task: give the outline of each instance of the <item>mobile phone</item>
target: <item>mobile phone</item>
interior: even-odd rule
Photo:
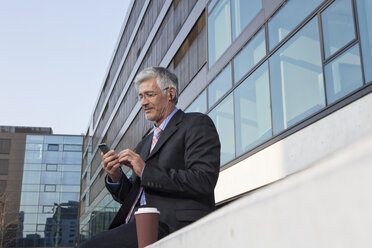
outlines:
[[[105,154],[109,151],[110,151],[110,148],[104,143],[100,144],[98,146],[101,151]]]

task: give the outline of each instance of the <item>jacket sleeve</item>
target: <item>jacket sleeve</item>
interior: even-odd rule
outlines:
[[[182,196],[199,197],[213,193],[218,177],[220,166],[220,141],[215,127],[212,120],[206,115],[199,115],[188,124],[182,139],[177,142],[183,151],[182,161],[162,161],[168,163],[165,167],[164,164],[151,164],[151,166],[147,166],[143,172],[141,185],[145,188],[146,191],[151,190],[164,193],[178,195]],[[172,147],[167,147],[167,150],[163,149],[161,152],[176,153],[180,151],[172,150]],[[181,166],[178,164],[169,165],[169,163],[184,163]]]
[[[120,183],[119,188],[116,189],[116,190],[111,187],[107,184],[108,176],[109,175],[106,175],[105,182],[106,187],[112,196],[114,200],[122,204],[125,202],[128,195],[133,187],[133,185],[132,181],[128,179],[126,175],[122,172],[122,176],[120,180]]]

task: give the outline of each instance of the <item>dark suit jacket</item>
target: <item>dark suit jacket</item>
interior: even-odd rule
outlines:
[[[122,204],[110,227],[114,228],[124,223],[127,215],[139,191],[140,186],[144,187],[145,196],[147,205],[157,208],[160,212],[160,221],[168,225],[170,233],[204,216],[215,209],[214,190],[218,177],[220,166],[220,141],[215,127],[211,119],[206,115],[199,113],[188,113],[178,110],[169,122],[151,153],[149,154],[152,138],[152,133],[146,136],[137,146],[135,150],[146,163],[141,180],[133,173],[131,179],[122,176],[119,190],[114,192],[107,187],[114,199]]]

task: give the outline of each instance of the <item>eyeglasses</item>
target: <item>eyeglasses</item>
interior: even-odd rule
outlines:
[[[149,100],[150,99],[151,99],[157,95],[161,93],[160,92],[148,91],[150,92],[145,92],[142,94],[140,94],[136,97],[138,97],[138,101],[140,101],[140,102],[145,98]],[[161,91],[161,92],[165,91],[169,89],[169,87],[167,87],[162,90]]]

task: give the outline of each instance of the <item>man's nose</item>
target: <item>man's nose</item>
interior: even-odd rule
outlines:
[[[143,97],[141,100],[141,106],[145,106],[149,103],[147,97]]]

